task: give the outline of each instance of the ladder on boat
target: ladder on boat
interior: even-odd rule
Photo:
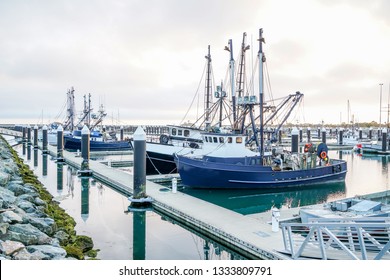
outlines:
[[[310,219],[308,223],[286,223],[281,225],[283,237],[284,247],[283,253],[291,255],[291,259],[301,259],[305,258],[316,259],[342,259],[365,260],[371,260],[390,259],[390,217],[367,217],[361,218],[325,219],[326,218]]]

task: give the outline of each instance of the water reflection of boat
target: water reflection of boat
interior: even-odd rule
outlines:
[[[331,197],[343,197],[345,193],[345,182],[336,182],[338,183],[324,184],[302,189],[298,187],[282,191],[277,189],[255,190],[254,189],[238,190],[202,189],[184,188],[182,192],[209,202],[245,215],[265,212],[271,209],[273,206],[279,208],[285,207],[289,208],[302,206],[316,204],[326,201]]]

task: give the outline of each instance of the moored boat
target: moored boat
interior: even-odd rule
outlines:
[[[127,140],[122,140],[120,141],[106,138],[101,132],[96,131],[92,131],[90,135],[90,151],[111,151],[128,150],[132,150],[132,144]],[[64,136],[64,148],[68,150],[76,151],[77,150],[81,150],[81,131],[77,130],[72,132],[74,134]]]
[[[302,154],[298,152],[298,131],[294,132],[291,151],[287,151],[271,146],[265,147],[264,134],[265,125],[268,121],[264,123],[264,113],[266,109],[264,105],[263,88],[263,63],[265,59],[262,50],[262,44],[264,40],[263,36],[260,28],[258,61],[259,65],[259,98],[253,95],[249,95],[238,99],[238,111],[242,115],[237,119],[243,122],[238,126],[233,127],[251,128],[245,132],[242,128],[240,135],[233,131],[228,134],[218,134],[212,135],[208,133],[203,133],[203,146],[201,150],[185,156],[176,153],[175,160],[183,185],[196,188],[283,188],[295,186],[306,186],[320,183],[344,180],[347,172],[347,165],[345,161],[336,159],[330,159],[328,155],[328,149],[325,143],[320,143],[317,148],[309,143]],[[275,132],[279,130],[283,122],[287,119],[295,105],[300,101],[303,94],[297,91],[294,97],[294,103]],[[244,124],[246,114],[250,116],[250,125]],[[259,116],[255,119],[254,112],[258,105],[259,109]],[[260,123],[257,128],[257,119]]]

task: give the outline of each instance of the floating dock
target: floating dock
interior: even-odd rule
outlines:
[[[242,255],[250,259],[273,259],[280,260],[291,258],[277,251],[283,249],[283,239],[281,231],[277,232],[273,232],[270,224],[271,214],[268,219],[263,216],[260,219],[255,216],[246,216],[202,200],[180,192],[175,193],[166,190],[167,188],[148,180],[146,182],[146,194],[154,200],[153,205],[155,210],[173,218],[193,229],[206,235],[211,237],[221,244],[238,252]],[[132,175],[110,167],[104,164],[90,160],[89,167],[92,171],[93,177],[108,185],[127,196],[130,196],[133,192],[133,177]],[[77,168],[81,167],[82,158],[77,156],[73,153],[67,151],[63,151],[63,157],[66,163]],[[56,156],[57,152],[56,148],[48,144],[48,150],[51,155]],[[167,178],[172,178],[178,175],[167,175]]]

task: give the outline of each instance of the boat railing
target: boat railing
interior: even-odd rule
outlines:
[[[309,223],[285,223],[281,225],[284,245],[284,252],[290,255],[292,259],[310,258],[321,259],[339,259],[370,260],[390,259],[390,217],[367,217],[363,218],[345,218],[333,219],[329,218],[309,219]]]

